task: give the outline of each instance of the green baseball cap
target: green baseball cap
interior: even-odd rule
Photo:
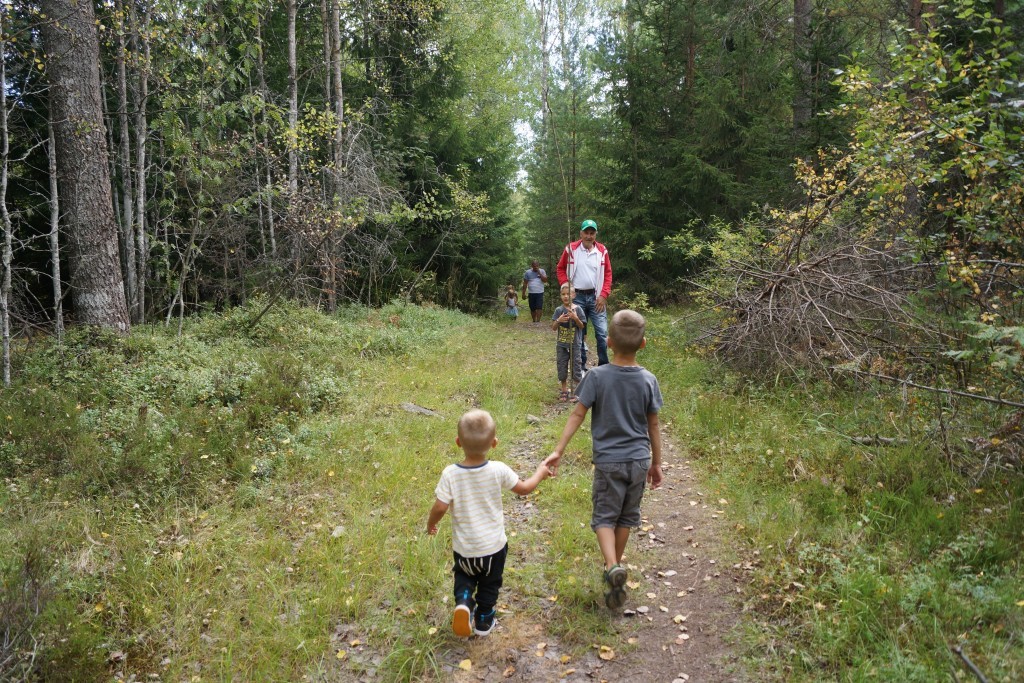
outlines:
[[[587,219],[582,222],[580,230],[584,231],[588,229],[592,229],[597,233],[597,225],[595,221],[590,219]]]

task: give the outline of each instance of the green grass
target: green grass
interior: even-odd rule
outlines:
[[[889,388],[859,387],[846,392],[819,385],[758,386],[702,361],[686,346],[687,331],[664,316],[654,315],[649,326],[651,341],[645,363],[660,377],[675,438],[688,449],[709,485],[730,500],[731,521],[737,526],[737,559],[750,560],[758,550],[762,568],[744,598],[754,621],[745,628],[754,668],[786,681],[945,680],[954,669],[971,678],[949,647],[958,643],[991,681],[1015,681],[1024,678],[1024,579],[1020,566],[1024,545],[1024,479],[1019,472],[993,470],[981,480],[968,479],[950,466],[937,441],[935,397],[911,395],[905,404]],[[1006,419],[980,409],[971,419],[961,418],[975,434],[988,434]],[[842,435],[903,436],[907,445],[865,448]]]
[[[550,339],[520,326],[423,307],[349,308],[332,317],[285,305],[251,326],[259,303],[187,322],[181,339],[161,326],[137,328],[128,340],[79,329],[60,348],[43,344],[16,356],[16,386],[0,395],[0,417],[6,428],[0,444],[0,619],[28,626],[39,641],[33,671],[41,679],[108,681],[113,673],[176,680],[333,680],[342,668],[375,670],[385,680],[440,678],[458,643],[449,633],[450,531],[446,520],[436,539],[422,533],[439,472],[456,458],[454,420],[471,405],[491,410],[499,425],[498,459],[516,442],[539,442],[538,461],[553,444],[565,421],[525,422],[556,395]],[[935,405],[917,396],[906,406],[870,389],[844,393],[817,386],[757,386],[729,373],[685,347],[686,332],[664,315],[652,315],[643,363],[658,375],[667,401],[662,420],[715,494],[727,499],[735,558],[760,564],[746,593],[745,637],[754,669],[781,680],[940,680],[960,666],[947,649],[958,642],[991,680],[1019,680],[1024,672],[1021,499],[1024,489],[1019,472],[969,482],[952,470],[930,437]],[[596,545],[589,527],[589,435],[584,428],[571,443],[561,475],[537,490],[537,527],[517,534],[502,599],[579,651],[615,638],[598,598]],[[857,447],[841,434],[897,434],[909,444],[891,448]],[[402,401],[434,409],[442,418],[406,413]],[[26,608],[35,595],[44,607],[36,620]]]

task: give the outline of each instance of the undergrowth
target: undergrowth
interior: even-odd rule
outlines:
[[[489,409],[498,421],[500,460],[507,445],[541,438],[539,460],[565,424],[560,418],[531,427],[523,416],[541,413],[555,392],[550,338],[517,326],[414,305],[345,309],[333,316],[286,306],[275,306],[253,326],[261,305],[187,321],[180,337],[164,327],[140,327],[127,339],[75,329],[61,347],[47,343],[17,355],[16,386],[0,395],[0,478],[0,618],[19,635],[0,677],[94,681],[156,676],[164,680],[335,680],[354,671],[402,681],[450,678],[451,652],[460,646],[449,630],[450,530],[428,539],[422,531],[440,470],[456,458],[454,420],[470,406]],[[666,315],[652,313],[642,363],[657,373],[666,399],[662,422],[727,506],[735,555],[758,567],[743,596],[751,667],[758,677],[782,680],[938,680],[965,668],[949,647],[957,645],[994,681],[1022,679],[1022,480],[1019,472],[993,469],[970,479],[950,464],[936,438],[936,400],[867,386],[843,392],[820,385],[755,385],[727,372],[685,345],[691,334]],[[589,506],[588,442],[584,428],[567,453],[564,473],[537,489],[538,527],[517,536],[503,595],[522,597],[511,609],[533,613],[570,649],[615,644],[596,584],[597,550],[586,522]],[[864,446],[848,438],[862,434],[900,438],[895,446]],[[981,412],[957,418],[987,425],[996,418]],[[434,410],[440,417],[406,411],[409,403]]]
[[[988,435],[1007,418],[986,407],[955,407],[929,394],[902,395],[890,387],[865,385],[843,390],[821,384],[780,383],[775,386],[756,385],[699,358],[700,351],[686,347],[693,332],[665,315],[654,317],[644,363],[660,377],[675,438],[688,449],[710,485],[728,499],[741,560],[753,560],[761,568],[746,592],[744,608],[757,620],[748,627],[752,652],[769,652],[755,657],[752,666],[781,680],[876,680],[931,681],[946,679],[953,670],[964,680],[971,678],[962,660],[950,650],[957,646],[993,682],[1024,679],[1024,585],[1020,557],[1024,544],[1024,476],[1011,468],[955,468],[943,446],[940,427],[957,418],[961,432]]]

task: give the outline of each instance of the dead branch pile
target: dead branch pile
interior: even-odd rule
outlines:
[[[727,260],[716,280],[717,286],[708,291],[716,308],[726,313],[725,324],[705,334],[704,341],[712,340],[721,356],[749,372],[768,374],[783,370],[818,368],[853,362],[870,366],[876,359],[887,357],[895,344],[920,348],[935,346],[938,334],[917,317],[911,297],[928,286],[928,267],[909,258],[910,249],[898,241],[857,235],[853,223],[811,237],[808,228],[798,233],[784,233],[754,252],[752,258]]]

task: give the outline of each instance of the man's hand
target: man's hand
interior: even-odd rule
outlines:
[[[551,478],[557,476],[558,467],[562,456],[561,453],[553,452],[541,463],[541,466],[546,467],[550,473]]]
[[[652,465],[649,469],[647,475],[647,482],[649,483],[652,490],[658,489],[662,485],[663,479],[663,474],[660,465]]]
[[[595,304],[595,308],[597,312],[601,312],[605,311],[606,307],[606,298],[602,296],[597,296]]]
[[[428,535],[433,536],[437,535],[438,531],[438,527],[435,523],[435,525],[428,525],[427,530]]]

